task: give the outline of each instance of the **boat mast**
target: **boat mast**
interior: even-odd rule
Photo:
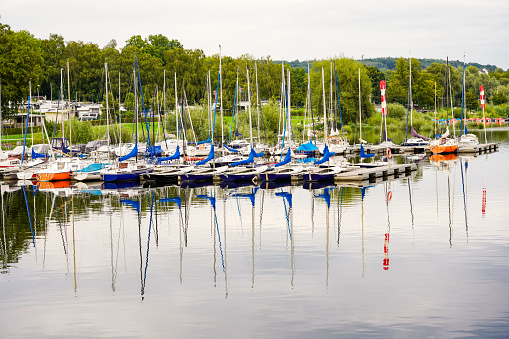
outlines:
[[[163,113],[165,117],[165,118],[163,121],[163,131],[164,135],[163,136],[166,144],[166,141],[166,100],[166,70],[164,70],[163,73]]]
[[[255,60],[255,76],[256,88],[256,92],[257,100],[256,98],[257,116],[257,128],[258,142],[261,143],[260,128],[260,106],[262,105],[259,105],[260,101],[259,96],[259,92],[257,70],[257,64]]]
[[[454,115],[453,98],[452,91],[452,87],[451,76],[450,67],[448,67],[449,89],[450,93],[451,107],[451,121],[453,129],[453,133],[454,137],[456,137],[455,128],[455,124],[453,123]]]
[[[409,58],[409,94],[410,102],[409,100],[410,106],[410,122],[412,129],[413,127],[413,102],[411,81],[412,79],[411,70],[412,72],[411,65],[411,58]]]
[[[33,113],[30,117],[31,129],[31,134],[32,148],[34,144],[33,133],[34,135],[33,130]],[[29,84],[30,98],[31,96],[31,82],[30,80]]]
[[[327,134],[328,136],[327,129],[327,124],[326,105],[325,91],[324,78],[324,70],[322,66],[322,81],[323,99],[323,104],[324,122],[324,143],[326,146],[327,142]]]
[[[314,143],[316,147],[316,141],[315,136],[316,138],[315,129],[314,118],[313,114],[312,103],[311,86],[310,73],[310,66],[308,61],[308,90],[309,102],[309,106],[311,121],[313,133],[312,134],[312,140],[314,140]]]
[[[2,114],[1,97],[1,77],[0,79],[0,155],[2,152],[2,129],[3,125]]]
[[[179,136],[179,125],[178,106],[178,102],[177,83],[177,76],[175,71],[174,75],[175,83],[175,112],[176,130],[177,144],[178,146]]]
[[[333,114],[335,120],[335,114],[333,110],[333,64],[331,61],[330,66],[330,91],[329,96],[330,100],[329,109],[330,114]],[[334,132],[335,130],[335,125],[333,120],[331,123],[331,132]]]
[[[359,85],[358,83],[359,89],[359,118],[360,130],[360,134],[359,138],[361,145],[362,143],[362,119],[361,102],[361,92],[360,75],[360,67],[358,71],[358,75],[359,81],[358,79]],[[382,118],[383,120],[383,115]]]
[[[434,133],[436,137],[436,132],[437,132],[436,128],[437,124],[437,116],[436,99],[436,82],[435,80],[435,84],[434,99],[434,117],[435,115],[434,124],[434,130],[435,128]]]
[[[411,86],[411,59],[409,55],[409,66],[410,64],[409,71],[409,87],[407,95],[407,109],[406,124],[405,139],[405,143],[408,139],[408,125],[410,104]]]
[[[106,110],[107,130],[107,140],[108,150],[110,145],[110,140],[109,121],[109,106],[108,87],[108,67],[106,62],[105,65],[105,81],[106,101]],[[109,151],[108,153],[108,160],[109,158]]]
[[[122,143],[122,122],[120,106],[121,102],[121,89],[120,74],[120,70],[119,72],[119,95],[118,99],[119,111],[118,110],[119,118],[119,155],[121,155],[120,149],[121,149],[120,147]]]
[[[223,151],[223,156],[224,154],[224,146],[223,148],[224,140],[224,132],[223,117],[223,113],[222,94],[222,79],[221,54],[221,45],[219,45],[220,52],[219,55],[219,65],[220,85],[220,103],[221,123],[221,148]],[[213,139],[211,139],[211,143],[213,144]]]
[[[279,143],[279,138],[281,134],[281,128],[283,124],[283,120],[282,115],[283,117],[283,112],[286,106],[286,101],[285,84],[284,63],[282,63],[282,75],[281,92],[281,96],[280,103],[281,101],[279,113],[278,135],[278,141]],[[284,135],[284,130],[283,133]]]
[[[463,120],[463,114],[464,106],[466,109],[465,90],[465,70],[466,66],[465,61],[465,53],[464,55],[463,75],[463,79],[462,86],[463,86],[462,91],[462,97],[461,116],[461,127],[460,136],[463,132],[463,134],[467,134],[465,133],[466,127],[466,118],[467,120],[466,113],[467,115],[466,110],[465,108],[465,120]]]
[[[447,127],[448,129],[449,119],[449,103],[450,105],[449,98],[449,68],[448,57],[447,55],[446,64],[445,82],[446,100],[446,121]]]
[[[287,72],[287,79],[288,83],[287,94],[288,99],[287,108],[288,112],[287,116],[288,122],[287,120],[288,136],[288,146],[291,147],[291,143],[290,143],[293,137],[293,135],[291,123],[291,84],[290,73],[290,69],[288,69]]]
[[[248,106],[249,122],[250,134],[250,138],[251,148],[254,148],[253,144],[252,125],[251,106],[250,86],[249,70],[246,66],[247,78],[247,83],[248,101]]]
[[[69,129],[70,127],[69,138],[69,146],[70,156],[72,159],[72,127],[71,112],[70,93],[70,77],[69,60],[67,60],[67,73],[68,79],[67,77],[68,83],[68,109],[69,109],[68,113]],[[62,140],[62,145],[63,143],[63,138]]]
[[[137,148],[138,134],[138,105],[139,105],[138,101],[137,82],[138,81],[137,78],[136,71],[137,70],[133,69],[134,81],[134,87],[135,107],[135,144]],[[136,162],[138,159],[138,154],[136,154]]]
[[[64,131],[64,115],[65,117],[64,109],[62,109],[62,113],[61,130],[62,139],[61,148],[61,152],[63,149]],[[61,68],[61,84],[60,91],[62,95],[62,104],[64,108],[65,97],[64,99],[63,80],[63,68]],[[57,120],[58,118],[58,107],[57,109]]]

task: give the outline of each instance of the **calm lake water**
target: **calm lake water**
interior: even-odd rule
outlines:
[[[500,152],[474,157],[462,157],[438,163],[426,158],[420,161],[417,173],[359,187],[338,185],[320,188],[298,186],[229,188],[218,186],[196,187],[83,187],[79,190],[24,187],[2,185],[2,207],[0,297],[0,338],[31,337],[310,337],[509,337],[509,206],[508,201],[509,129],[488,131],[488,139],[500,142]]]

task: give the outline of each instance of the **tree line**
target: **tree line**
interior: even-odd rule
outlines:
[[[207,56],[201,49],[186,49],[177,39],[170,39],[161,34],[150,35],[146,38],[136,35],[127,40],[124,47],[118,48],[116,41],[112,40],[102,48],[93,42],[65,41],[62,35],[52,34],[46,39],[37,39],[26,30],[14,31],[8,26],[0,23],[0,58],[1,104],[3,118],[16,113],[29,96],[28,82],[32,83],[32,96],[38,95],[58,100],[61,91],[66,99],[70,91],[71,100],[100,102],[105,100],[105,66],[107,62],[110,97],[114,106],[129,100],[133,93],[136,56],[146,106],[150,108],[152,96],[160,96],[164,88],[166,109],[171,110],[175,105],[175,83],[177,88],[177,101],[184,95],[189,105],[203,104],[207,102],[207,89],[213,92],[217,89],[220,58],[222,70],[222,101],[225,114],[232,114],[234,100],[247,100],[248,80],[253,106],[262,100],[279,101],[284,90],[283,77],[290,73],[292,106],[313,108],[316,113],[322,114],[324,104],[328,110],[337,114],[340,110],[343,123],[356,122],[359,114],[359,95],[362,115],[368,117],[375,112],[374,105],[380,103],[380,80],[387,81],[387,102],[407,105],[408,96],[410,64],[413,102],[420,107],[432,110],[445,106],[446,66],[443,62],[433,62],[423,69],[418,59],[395,58],[393,67],[385,70],[366,62],[343,57],[301,62],[297,60],[290,63],[272,60],[269,56],[259,59],[247,54],[236,58],[217,54]],[[506,104],[509,93],[509,73],[493,66],[487,73],[474,65],[466,67],[466,101],[468,109],[477,109],[479,102],[479,86],[483,84],[488,103],[495,105]],[[462,93],[463,65],[454,66],[449,64],[454,106],[461,105]],[[312,94],[308,96],[308,78]],[[69,65],[69,79],[67,79],[67,61]]]

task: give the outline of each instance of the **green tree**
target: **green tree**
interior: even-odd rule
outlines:
[[[291,69],[291,102],[292,106],[299,106],[301,107],[305,105],[306,98],[307,92],[307,74],[303,68],[298,67]]]
[[[10,115],[15,114],[22,103],[27,100],[29,93],[29,81],[31,80],[33,88],[40,83],[43,77],[43,65],[44,61],[41,55],[40,42],[27,31],[22,31],[16,32],[12,31],[8,25],[4,25],[0,23],[0,78],[2,82],[2,118],[5,119]]]
[[[479,102],[476,95],[471,87],[466,93],[465,96],[465,101],[467,110],[471,111],[473,110],[477,110],[479,106]]]
[[[338,79],[339,97],[341,104],[341,118],[344,125],[350,122],[357,122],[359,119],[359,71],[360,69],[361,91],[361,108],[363,119],[368,118],[374,111],[373,105],[370,101],[372,86],[366,68],[359,62],[349,58],[342,57],[338,59],[315,61],[311,70],[311,82],[312,100],[314,108],[317,108],[318,115],[323,116],[323,86],[325,89],[325,105],[328,111],[328,115],[340,112],[336,109],[329,113],[329,108],[331,100],[334,104],[338,96],[335,87],[335,75],[332,76],[333,82],[333,92],[330,91],[330,84],[331,74],[330,67],[331,63],[335,64]],[[322,82],[322,67],[324,72],[323,77],[326,80],[325,87]],[[340,115],[336,114],[339,126]]]
[[[493,105],[500,105],[506,103],[507,103],[508,99],[502,92],[498,92],[494,94],[491,99],[493,103]]]
[[[385,79],[385,74],[380,71],[377,67],[373,66],[366,66],[367,71],[367,75],[368,75],[371,81],[372,86],[371,97],[371,101],[376,104],[381,104],[381,99],[380,82]]]

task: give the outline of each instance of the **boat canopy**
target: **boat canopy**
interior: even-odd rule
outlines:
[[[109,164],[101,163],[95,163],[91,164],[82,169],[81,169],[76,172],[86,173],[95,172],[105,168],[106,165],[110,165]]]
[[[297,148],[297,152],[298,151],[310,152],[318,150],[318,147],[315,145],[310,141],[307,143],[305,143],[301,145]]]

